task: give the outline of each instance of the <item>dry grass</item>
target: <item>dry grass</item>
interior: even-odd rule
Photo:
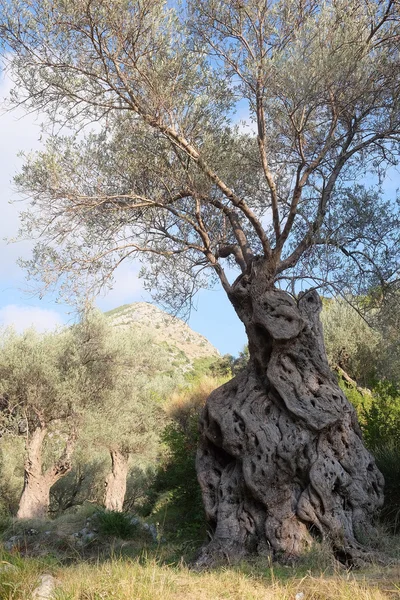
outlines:
[[[155,563],[141,566],[137,563],[128,566],[120,563],[100,566],[100,572],[87,569],[82,582],[82,571],[75,574],[79,577],[74,581],[70,578],[67,584],[62,585],[64,598],[78,600],[96,600],[100,598],[116,598],[122,600],[134,599],[141,600],[277,600],[294,600],[297,594],[304,593],[304,600],[384,600],[392,597],[398,593],[392,581],[385,581],[383,587],[364,581],[358,581],[352,576],[313,577],[308,576],[283,582],[266,578],[252,577],[231,569],[200,574],[193,573],[185,568],[173,569]]]
[[[203,376],[200,381],[188,388],[178,390],[170,396],[166,404],[165,409],[167,416],[179,424],[182,430],[186,431],[188,427],[190,419],[199,415],[208,397],[216,388],[225,383],[225,379],[220,377]]]
[[[376,567],[364,572],[349,573],[344,571],[328,574],[311,575],[311,573],[301,576],[292,568],[245,565],[200,573],[189,570],[184,564],[177,566],[161,565],[156,559],[140,560],[116,559],[97,564],[79,563],[67,566],[62,566],[46,561],[24,559],[14,556],[0,563],[0,600],[29,600],[40,574],[51,573],[60,581],[55,598],[59,600],[247,600],[295,600],[297,594],[304,594],[303,600],[387,600],[400,597],[400,570],[398,566],[383,569]]]
[[[0,551],[0,600],[31,600],[33,590],[37,587],[39,576],[50,572],[59,583],[54,600],[299,600],[386,600],[400,599],[400,584],[399,537],[382,536],[395,564],[386,567],[372,566],[365,570],[349,571],[338,567],[328,546],[323,544],[317,545],[300,559],[294,566],[270,564],[266,558],[259,558],[236,565],[199,573],[189,569],[181,557],[182,553],[187,557],[192,555],[188,544],[182,546],[165,544],[147,549],[132,546],[134,540],[128,542],[104,539],[100,545],[93,547],[91,554],[82,549],[65,548],[61,551],[56,543],[60,535],[67,535],[84,523],[89,511],[83,510],[81,514],[62,517],[51,523],[35,523],[38,529],[48,528],[49,535],[37,534],[40,540],[46,539],[34,553],[27,548],[21,550],[26,556]],[[11,528],[14,532],[18,531],[22,524],[17,523]],[[52,556],[41,556],[42,552],[51,552]]]

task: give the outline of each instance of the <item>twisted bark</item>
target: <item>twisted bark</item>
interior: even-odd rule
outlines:
[[[214,533],[212,541],[202,552],[198,565],[206,564],[218,558],[238,558],[250,553],[280,553],[288,557],[298,556],[314,537],[329,539],[339,560],[357,562],[368,558],[368,551],[361,543],[370,530],[373,516],[383,502],[383,479],[371,455],[364,447],[355,412],[338,386],[335,377],[330,371],[326,357],[320,320],[321,301],[314,291],[301,296],[297,302],[285,292],[273,288],[265,277],[264,282],[241,279],[236,283],[235,296],[232,300],[247,329],[251,359],[248,369],[210,395],[201,418],[201,435],[197,458],[197,469],[207,516]]]
[[[60,458],[51,465],[47,470],[43,472],[42,449],[48,430],[44,425],[36,428],[32,433],[26,444],[26,457],[24,469],[24,485],[17,514],[18,519],[47,518],[50,502],[50,492],[51,488],[57,481],[68,473],[72,469],[71,459],[76,440],[75,432],[71,433],[66,442],[65,448]]]

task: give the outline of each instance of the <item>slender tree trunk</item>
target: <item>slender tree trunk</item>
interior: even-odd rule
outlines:
[[[75,440],[75,435],[71,434],[67,441],[64,451],[60,458],[50,468],[43,472],[42,454],[43,444],[48,431],[44,425],[34,430],[27,442],[26,448],[27,456],[26,454],[24,477],[24,485],[17,514],[17,519],[24,519],[43,518],[47,517],[50,501],[50,489],[57,481],[71,470],[71,464],[70,460],[74,448]]]
[[[372,456],[364,447],[355,412],[340,389],[328,366],[319,316],[322,305],[316,292],[308,292],[295,301],[292,297],[270,285],[262,264],[255,263],[251,274],[236,280],[231,300],[245,325],[249,340],[250,361],[247,370],[211,394],[206,404],[201,420],[201,435],[197,458],[197,469],[207,516],[214,531],[213,541],[203,550],[198,562],[200,566],[221,558],[238,558],[250,553],[296,556],[315,538],[329,540],[338,558],[344,561],[360,562],[368,557],[368,550],[361,544],[371,527],[373,515],[383,503],[383,479]]]
[[[126,492],[128,469],[128,455],[117,450],[110,450],[112,465],[112,472],[107,476],[105,484],[106,489],[105,493],[104,502],[105,508],[109,510],[121,512],[122,511]]]

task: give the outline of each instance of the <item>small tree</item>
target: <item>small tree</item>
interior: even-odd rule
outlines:
[[[382,500],[382,478],[359,436],[354,413],[333,379],[326,359],[318,314],[322,305],[314,291],[297,298],[281,290],[286,284],[293,294],[298,279],[360,293],[372,286],[386,287],[398,280],[399,214],[397,201],[383,200],[378,185],[368,190],[363,184],[368,173],[379,183],[388,167],[397,163],[400,133],[398,40],[400,19],[396,0],[357,0],[197,0],[172,9],[162,0],[73,0],[56,1],[49,7],[47,0],[2,0],[0,26],[16,84],[15,97],[29,109],[44,111],[53,127],[66,122],[77,130],[95,120],[102,130],[85,138],[50,136],[46,150],[27,159],[17,185],[33,199],[33,209],[23,215],[23,234],[42,235],[27,268],[47,286],[67,277],[70,291],[75,292],[82,272],[95,289],[110,281],[113,270],[126,259],[147,255],[146,283],[175,310],[189,304],[195,291],[219,280],[248,332],[250,360],[248,369],[209,398],[203,417],[198,471],[208,518],[215,534],[204,558],[267,551],[298,554],[314,534],[328,536],[341,559],[356,559],[366,554],[359,542]],[[233,124],[233,112],[246,106],[256,130],[245,134]]]
[[[380,333],[373,329],[349,303],[342,299],[331,299],[325,303],[321,319],[324,330],[325,342],[328,359],[332,368],[340,371],[343,376],[347,375],[351,378],[356,380],[359,385],[367,386],[371,384],[372,380],[376,373],[378,365],[377,354],[382,345]]]
[[[385,301],[380,311],[378,310],[373,323],[374,327],[378,330],[381,336],[381,342],[377,354],[377,373],[379,378],[391,381],[397,385],[400,390],[400,339],[399,335],[400,327],[400,294],[398,290],[397,293],[393,293]]]
[[[50,488],[61,478],[69,473],[83,407],[91,400],[97,399],[107,385],[107,378],[104,374],[104,366],[110,357],[104,354],[100,356],[98,333],[93,323],[87,323],[64,331],[41,335],[30,329],[21,336],[10,330],[5,333],[1,343],[0,370],[0,383],[1,395],[13,409],[13,419],[8,428],[9,433],[24,436],[25,442],[24,486],[17,514],[18,518],[46,517],[48,511]]]
[[[127,479],[132,461],[140,466],[155,460],[159,447],[159,436],[163,421],[162,401],[171,393],[179,380],[179,375],[171,376],[171,359],[166,350],[156,344],[148,337],[129,327],[120,328],[108,326],[108,343],[111,350],[117,357],[114,366],[112,385],[100,407],[94,406],[85,415],[85,437],[89,443],[107,450],[111,458],[111,472],[106,476],[104,503],[107,510],[122,511],[126,493]]]
[[[398,292],[391,294],[384,298],[381,290],[374,290],[371,294],[359,299],[359,304],[369,307],[368,321],[346,301],[339,298],[326,300],[321,319],[323,324],[327,354],[330,363],[333,368],[343,370],[361,385],[372,387],[381,379],[399,386],[400,380],[400,354],[399,337],[400,323],[399,296]]]

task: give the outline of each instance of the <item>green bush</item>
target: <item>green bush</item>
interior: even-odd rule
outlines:
[[[195,461],[199,433],[198,426],[199,416],[207,398],[212,391],[224,381],[216,378],[204,377],[191,388],[182,391],[174,395],[167,410],[171,419],[161,436],[166,449],[164,461],[159,469],[149,495],[147,514],[151,513],[153,519],[161,523],[165,535],[175,539],[196,540],[201,541],[206,535],[206,524],[200,488],[197,479]]]
[[[100,534],[111,537],[115,537],[123,539],[133,538],[138,531],[138,525],[132,522],[131,518],[125,513],[103,510],[96,514],[96,523]]]
[[[338,380],[339,387],[340,387],[346,396],[349,401],[355,408],[357,412],[360,423],[362,427],[366,420],[366,414],[370,407],[372,402],[372,393],[368,393],[370,390],[361,391],[354,385],[352,385],[339,375]]]
[[[213,356],[200,358],[193,361],[192,369],[186,373],[185,380],[190,384],[195,385],[204,378],[215,376],[218,377],[227,377],[231,378],[232,374],[230,366],[230,360],[232,357],[226,355],[222,357]]]
[[[396,385],[388,381],[375,381],[370,393],[361,393],[356,387],[349,384],[340,378],[339,384],[349,400],[356,408],[366,445],[375,457],[377,464],[385,479],[385,486],[384,490],[385,500],[381,515],[386,524],[397,532],[400,527],[400,391]]]
[[[365,409],[361,419],[364,423],[363,428],[364,437],[367,445],[371,450],[384,446],[400,447],[400,392],[396,385],[387,381],[376,382],[372,390],[372,400],[369,408]]]
[[[374,449],[374,453],[377,465],[385,479],[385,499],[384,506],[382,510],[382,519],[393,529],[393,533],[398,533],[400,530],[400,445],[389,444],[379,446]]]
[[[215,356],[197,359],[194,361],[192,370],[186,375],[186,380],[192,383],[198,382],[203,378],[212,377],[217,379],[220,378],[227,380],[235,376],[246,368],[249,358],[249,352],[247,344],[236,358],[228,353],[220,357],[215,357]]]
[[[340,367],[351,377],[358,381],[359,385],[366,386],[370,384],[370,379],[376,371],[377,362],[376,358],[381,338],[378,332],[372,329],[348,302],[342,299],[325,299],[323,303],[323,310],[321,314],[321,320],[323,325],[325,346],[329,363],[333,368]]]
[[[170,530],[174,538],[203,538],[205,530],[205,518],[200,489],[197,479],[195,461],[198,437],[198,415],[191,415],[188,420],[188,428],[183,431],[177,423],[170,423],[164,431],[163,440],[169,450],[169,458],[165,465],[159,471],[154,486],[157,497],[155,505],[159,513],[166,515],[159,518],[163,520],[166,533]]]
[[[195,460],[198,436],[198,415],[191,415],[186,422],[187,426],[184,430],[179,423],[173,422],[167,425],[162,436],[163,441],[166,447],[168,456],[158,470],[155,480],[149,491],[147,508],[144,512],[151,515],[152,519],[161,523],[164,535],[174,540],[203,538],[205,531],[205,518],[200,489],[197,479],[195,465]]]

